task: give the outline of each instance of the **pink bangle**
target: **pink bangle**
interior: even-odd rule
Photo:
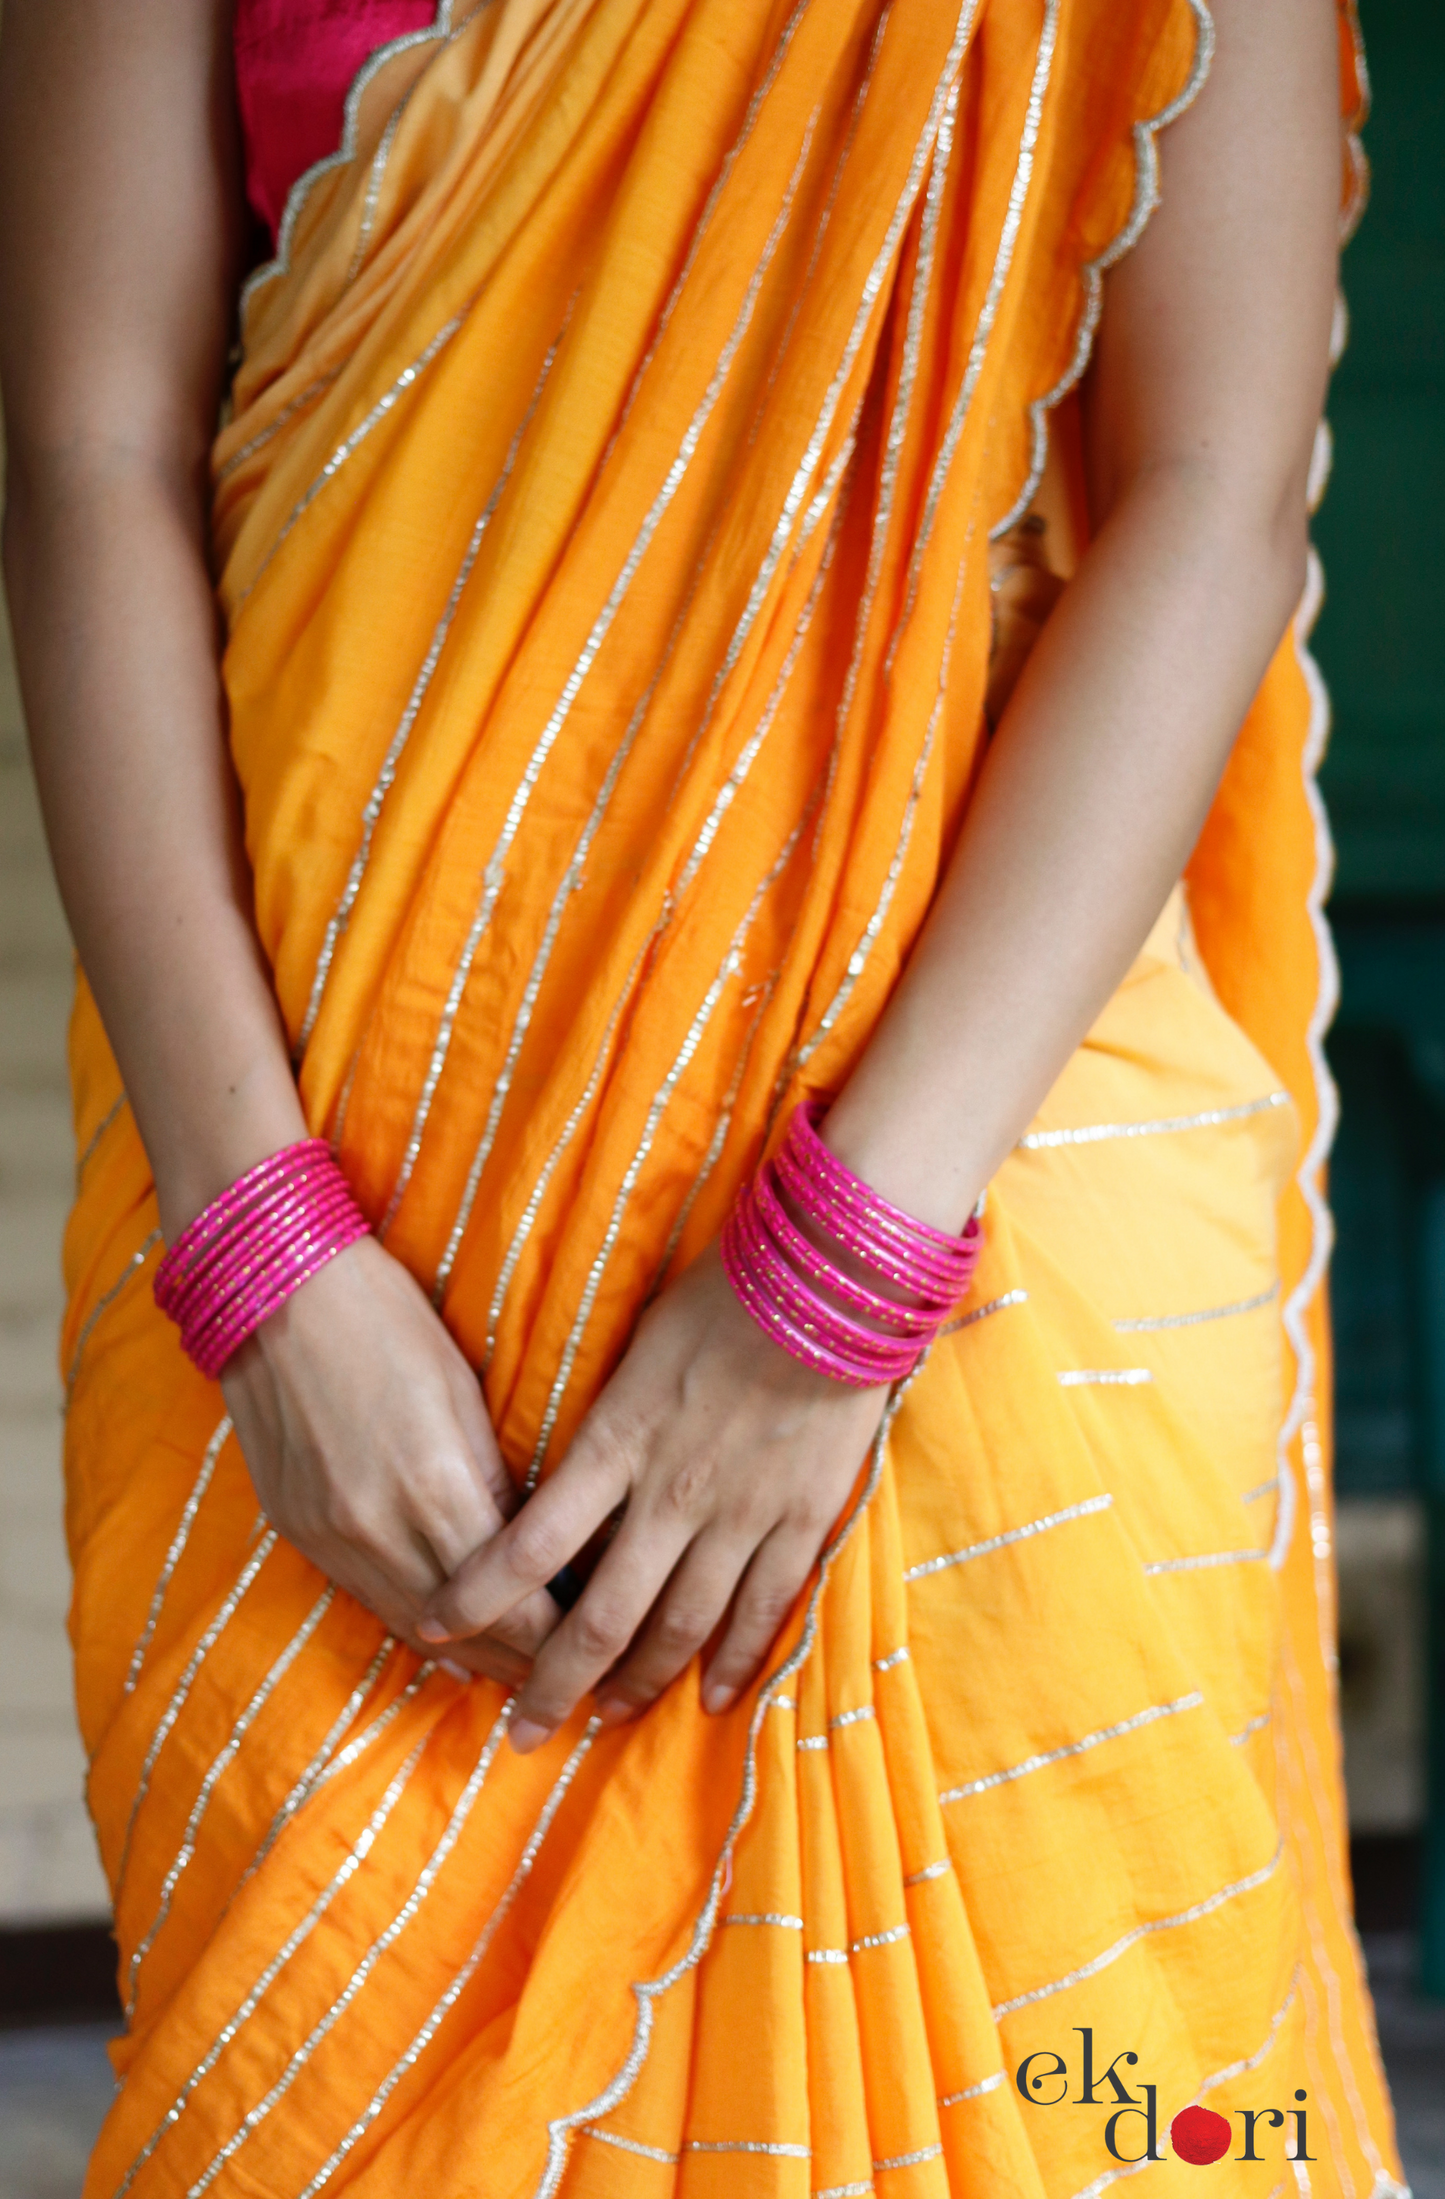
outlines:
[[[325,1140],[308,1139],[282,1149],[245,1173],[190,1223],[163,1258],[155,1280],[155,1301],[180,1326],[182,1345],[202,1373],[215,1378],[244,1341],[312,1275],[368,1231],[368,1224]]]
[[[912,1373],[969,1285],[982,1243],[976,1217],[958,1238],[916,1220],[877,1193],[838,1160],[818,1136],[819,1104],[807,1103],[796,1109],[781,1146],[741,1194],[723,1232],[719,1249],[725,1273],[741,1304],[780,1348],[834,1380],[868,1388],[896,1381]],[[907,1294],[902,1300],[869,1287],[845,1268],[837,1254],[847,1254],[885,1285]],[[832,1256],[798,1225],[801,1219],[838,1250]]]

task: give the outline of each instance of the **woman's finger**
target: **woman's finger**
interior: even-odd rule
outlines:
[[[792,1611],[817,1559],[822,1539],[809,1529],[780,1523],[760,1545],[742,1581],[727,1632],[704,1672],[702,1692],[703,1708],[714,1714],[725,1711],[757,1673]]]
[[[525,1598],[540,1590],[571,1561],[627,1496],[632,1476],[632,1458],[625,1443],[600,1419],[594,1429],[585,1423],[558,1469],[527,1501],[509,1523],[473,1552],[431,1598],[417,1630],[425,1641],[435,1644],[489,1630]]]
[[[705,1533],[689,1546],[649,1615],[639,1637],[616,1668],[597,1687],[598,1706],[605,1723],[614,1723],[649,1706],[705,1646],[721,1624],[741,1577],[757,1545],[716,1531]]]
[[[509,1733],[513,1744],[522,1754],[539,1745],[570,1716],[578,1703],[625,1655],[688,1544],[692,1527],[678,1515],[652,1517],[646,1524],[630,1513],[599,1563],[583,1595],[544,1646],[519,1697]]]

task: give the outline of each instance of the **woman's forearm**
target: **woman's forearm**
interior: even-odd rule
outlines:
[[[1302,590],[1305,541],[1302,492],[1297,526],[1275,523],[1204,470],[1181,467],[1148,473],[1121,496],[1045,629],[994,738],[950,869],[921,940],[864,1057],[828,1117],[827,1140],[842,1158],[897,1203],[942,1227],[958,1227],[1136,956],[1191,851],[1243,714]]]
[[[198,493],[179,467],[113,444],[36,453],[12,446],[4,560],[27,716],[52,850],[69,919],[156,1176],[162,1223],[170,1235],[252,1161],[304,1132],[268,971],[251,920],[251,895],[223,721],[215,608],[203,555]]]

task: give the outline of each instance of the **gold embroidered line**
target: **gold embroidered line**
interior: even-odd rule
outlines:
[[[660,1291],[696,1203],[717,1165],[726,1146],[742,1081],[752,1057],[752,1048],[763,1018],[775,994],[779,973],[773,972],[763,985],[761,998],[738,1055],[707,1150],[673,1223],[648,1294],[647,1303]]]
[[[583,2126],[582,2134],[632,2154],[667,2165],[677,2165],[680,2158],[678,2154],[612,2133],[593,2126]]]
[[[527,1876],[564,1797],[598,1730],[599,1720],[592,1718],[568,1757],[546,1801],[507,1886],[480,1933],[464,1965],[446,1989],[404,2053],[395,2062],[365,2110],[298,2197],[312,2199],[380,2113],[395,2086],[419,2058],[474,1975]],[[510,1703],[503,1715],[510,1716]]]
[[[1213,1127],[1253,1117],[1263,1111],[1291,1104],[1290,1095],[1282,1089],[1245,1103],[1200,1111],[1192,1114],[1134,1122],[1114,1122],[1028,1133],[1017,1142],[1020,1150],[1040,1150],[1121,1139],[1183,1132],[1199,1128]]]
[[[297,1042],[297,1054],[304,1052],[318,1017],[338,941],[346,930],[368,866],[375,828],[435,673],[489,524],[511,477],[520,446],[535,413],[570,320],[571,306],[562,328],[544,359],[538,381],[505,455],[502,469],[477,519],[425,657],[362,814],[360,842],[336,908],[328,923],[314,973],[310,997]]]
[[[811,2199],[865,2199],[874,2193],[874,2187],[870,2179],[866,2181],[856,2181],[815,2190]]]
[[[311,1759],[278,1808],[268,1830],[238,1883],[244,1885],[259,1869],[285,1826],[317,1789],[337,1747],[354,1722],[377,1681],[384,1665],[398,1644],[393,1636],[385,1635],[371,1662],[351,1693]]]
[[[147,1794],[154,1765],[187,1700],[197,1674],[278,1541],[276,1530],[267,1530],[199,1640],[152,1736],[130,1808],[115,1878],[115,1901],[117,1906],[126,1875],[132,1838],[138,1813]]]
[[[1203,1693],[1196,1690],[1170,1701],[1150,1706],[1114,1724],[1092,1731],[1073,1743],[1037,1753],[1015,1765],[968,1781],[940,1793],[940,1805],[946,1805],[987,1792],[1063,1760],[1080,1755],[1108,1742],[1167,1718],[1203,1706]]]
[[[890,2170],[895,2170],[918,2165],[940,2157],[944,2151],[941,2142],[930,2145],[898,2156],[874,2161],[873,2166],[875,2174]]]
[[[888,1434],[897,1409],[896,1397],[891,1395],[870,1452],[870,1469],[857,1501],[821,1554],[797,1643],[760,1688],[749,1723],[740,1796],[717,1859],[707,1895],[695,1922],[690,1943],[671,1968],[653,1979],[633,1982],[632,1991],[638,2010],[632,2043],[617,2073],[593,2100],[548,2122],[548,2154],[532,2199],[555,2199],[567,2159],[571,2132],[611,2112],[631,2090],[649,2052],[654,2002],[700,1962],[716,1927],[721,1900],[731,1881],[736,1844],[751,1816],[758,1790],[757,1745],[762,1725],[778,1694],[805,1664],[816,1642],[819,1607],[834,1561],[871,1502],[880,1482]]]
[[[1145,1922],[1132,1928],[1097,1956],[1058,1979],[997,2004],[992,2011],[995,2021],[1054,1995],[1100,1973],[1142,1939],[1154,1933],[1196,1922],[1231,1900],[1266,1883],[1277,1867],[1284,1849],[1281,1842],[1268,1862],[1253,1872],[1236,1879],[1209,1896],[1173,1914]]]
[[[186,2199],[199,2199],[286,2093],[317,2048],[360,1993],[381,1958],[407,1928],[427,1898],[441,1870],[454,1849],[507,1730],[513,1710],[510,1698],[495,1720],[480,1755],[412,1889],[387,1926],[372,1941],[343,1988],[292,2055],[279,2078],[214,2155],[206,2168],[190,2187]]]
[[[804,2145],[786,2142],[731,2140],[709,2141],[689,2140],[685,2142],[685,2150],[697,2153],[722,2154],[742,2153],[805,2160],[811,2159],[811,2149]]]
[[[435,1091],[449,1051],[453,1028],[477,949],[490,924],[506,876],[505,865],[539,776],[588,676],[639,567],[687,471],[707,423],[719,399],[755,311],[762,284],[789,221],[807,147],[807,140],[709,383],[683,435],[679,449],[635,537],[621,569],[533,749],[484,872],[484,890],[451,982],[398,1176],[379,1231],[384,1237],[403,1197],[416,1162]]]
[[[1280,1484],[1278,1471],[1242,1494],[1240,1501],[1244,1504],[1252,1503],[1269,1494],[1278,1492]]]
[[[127,1096],[123,1090],[103,1115],[78,1158],[75,1167],[75,1186],[78,1191],[88,1164],[105,1134],[127,1105]]]
[[[955,1551],[945,1553],[907,1568],[903,1575],[904,1582],[909,1583],[1043,1533],[1061,1524],[1096,1514],[1108,1509],[1113,1503],[1112,1493],[1103,1492]]]
[[[602,1242],[589,1271],[548,1398],[525,1483],[528,1490],[535,1485],[585,1330],[590,1320],[603,1275],[619,1235],[625,1212],[667,1106],[695,1054],[723,991],[740,968],[747,937],[769,891],[791,859],[803,830],[802,821],[794,828],[735,929],[727,951],[667,1073],[651,1102],[640,1141],[622,1177]]]
[[[1250,1719],[1239,1731],[1228,1736],[1231,1746],[1241,1746],[1257,1732],[1262,1730],[1270,1724],[1271,1712],[1267,1710]]]
[[[869,1721],[875,1719],[875,1710],[873,1704],[869,1702],[831,1717],[828,1722],[829,1731],[841,1729],[863,1721]]]
[[[1059,1372],[1056,1378],[1060,1386],[1067,1388],[1089,1386],[1144,1386],[1153,1382],[1151,1369],[1136,1368],[1080,1369]]]
[[[799,1752],[825,1751],[829,1746],[827,1733],[820,1733],[798,1738],[795,1746]]]
[[[318,377],[289,400],[269,423],[255,434],[217,471],[216,480],[218,485],[230,478],[252,457],[258,453],[285,426],[338,379],[345,361]]]
[[[1202,2081],[1195,2098],[1258,2067],[1271,2051],[1286,2017],[1298,1994],[1302,1967],[1297,1966],[1285,1997],[1272,2019],[1263,2042],[1253,2053],[1230,2064]]]
[[[995,2090],[1006,2081],[1007,2071],[999,2070],[987,2077],[956,2092],[938,2097],[937,2104],[940,2108],[951,2107],[985,2095]]]
[[[164,1877],[155,1920],[133,1950],[127,1966],[124,2016],[128,2026],[134,2021],[140,1968],[170,1914],[176,1886],[194,1856],[200,1826],[218,1782],[239,1753],[244,1737],[275,1689],[315,1633],[335,1597],[335,1586],[329,1583],[234,1722],[230,1736],[205,1773],[177,1852]]]
[[[1143,1566],[1145,1576],[1203,1569],[1266,1560],[1269,1554],[1265,1549],[1250,1547],[1245,1549],[1221,1551],[1154,1561]]]
[[[187,1545],[197,1512],[210,1486],[219,1454],[232,1428],[231,1416],[225,1415],[206,1446],[197,1478],[183,1508],[178,1525],[165,1557],[152,1598],[145,1624],[135,1647],[122,1690],[125,1696],[133,1693],[154,1636],[170,1582]]]
[[[125,1289],[162,1240],[162,1231],[158,1227],[151,1231],[127,1262],[118,1278],[98,1299],[84,1322],[65,1380],[66,1405],[68,1409],[86,1348],[98,1321]]]
[[[896,1944],[911,1937],[911,1926],[905,1921],[893,1927],[871,1934],[862,1936],[850,1943],[848,1952],[851,1957],[878,1948]]]
[[[960,1332],[990,1317],[999,1311],[1028,1302],[1028,1290],[1020,1287],[1004,1293],[994,1299],[955,1318],[944,1325],[938,1334],[945,1336]]]
[[[933,1881],[947,1875],[954,1868],[950,1858],[942,1858],[905,1877],[904,1884],[906,1888]]]
[[[778,1912],[758,1913],[733,1912],[718,1920],[722,1926],[740,1926],[771,1927],[801,1932],[805,1929],[804,1920],[799,1916]]]
[[[1044,396],[1029,405],[1031,453],[1028,475],[1015,503],[990,531],[995,540],[1023,517],[1037,491],[1047,459],[1049,415],[1080,380],[1088,364],[1102,308],[1104,274],[1135,246],[1160,200],[1157,135],[1191,105],[1208,75],[1215,46],[1214,22],[1202,0],[1189,0],[1196,19],[1195,51],[1189,76],[1179,95],[1151,118],[1134,123],[1135,185],[1131,209],[1121,229],[1100,254],[1081,269],[1083,304],[1073,354],[1061,378]]]
[[[902,1645],[885,1656],[873,1661],[873,1669],[881,1674],[910,1659],[910,1651],[907,1645]]]
[[[1279,1296],[1280,1285],[1277,1279],[1267,1290],[1223,1305],[1197,1311],[1170,1315],[1115,1320],[1112,1325],[1116,1333],[1141,1333],[1185,1328],[1251,1313],[1265,1308]]]
[[[124,2199],[138,2173],[154,2153],[166,2132],[179,2121],[196,2089],[252,2015],[272,1983],[318,1923],[340,1891],[365,1861],[416,1769],[430,1734],[420,1739],[388,1785],[378,1805],[325,1888],[285,1940],[206,2051],[167,2112],[130,2165],[113,2198]]]

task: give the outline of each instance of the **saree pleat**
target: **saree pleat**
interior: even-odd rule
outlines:
[[[993,1185],[976,1292],[889,1416],[765,1679],[724,1719],[702,1716],[695,1668],[633,1729],[600,1731],[584,1707],[547,1749],[514,1756],[503,1692],[416,1660],[260,1520],[217,1389],[190,1370],[148,1292],[159,1238],[148,1169],[83,982],[72,1031],[81,1184],[67,1244],[68,1460],[79,1702],[130,2020],[87,2193],[613,2195],[1095,2195],[1141,2160],[1148,2084],[1159,2111],[1311,2101],[1311,2158],[1220,2161],[1216,2189],[1377,2196],[1401,2189],[1348,1913],[1333,1702],[1324,1416],[1321,845],[1309,779],[1323,729],[1301,616],[1265,681],[1196,857],[1137,964]],[[517,1482],[551,1471],[650,1296],[709,1240],[796,1096],[837,1090],[886,1002],[952,847],[981,753],[992,624],[988,538],[1032,496],[1049,416],[1086,360],[1102,267],[1138,234],[1155,194],[1154,132],[1199,89],[1211,34],[1199,0],[492,0],[374,55],[351,94],[344,146],[292,195],[276,261],[249,284],[233,415],[216,448],[215,523],[228,701],[257,905],[309,1117],[470,1357]],[[1078,2057],[1081,2026],[1133,2077],[1118,2153],[1104,2136],[1111,2096],[1046,2107],[1016,2075],[1026,2055]],[[1193,2173],[1168,2154],[1141,2167],[1164,2190]]]

